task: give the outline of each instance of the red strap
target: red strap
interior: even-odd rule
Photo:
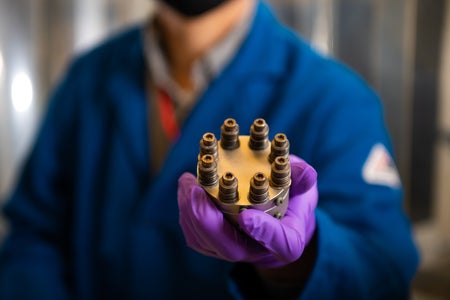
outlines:
[[[175,141],[179,137],[180,131],[177,123],[175,111],[173,103],[168,93],[162,89],[158,88],[157,91],[158,104],[159,112],[162,128],[165,134],[171,141]]]

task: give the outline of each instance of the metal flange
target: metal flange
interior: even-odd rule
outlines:
[[[277,133],[271,143],[268,138],[269,126],[262,117],[255,120],[250,129],[250,135],[239,135],[239,126],[233,118],[227,118],[221,128],[221,137],[218,141],[212,132],[205,133],[200,141],[200,147],[197,170],[197,180],[218,207],[231,222],[236,223],[237,215],[244,209],[251,208],[263,211],[277,218],[282,218],[287,210],[291,180],[291,172],[289,160],[289,141],[283,133]]]

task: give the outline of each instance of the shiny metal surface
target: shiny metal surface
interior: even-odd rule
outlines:
[[[27,151],[31,140],[33,138],[39,115],[39,99],[41,91],[38,81],[38,56],[40,43],[37,37],[40,30],[40,19],[33,14],[40,11],[40,1],[19,1],[3,0],[0,5],[0,117],[0,195],[10,187],[13,181],[14,172],[18,167],[22,158]]]
[[[268,199],[258,204],[252,203],[249,198],[250,190],[250,182],[253,176],[257,173],[262,173],[266,178],[270,178],[271,170],[271,164],[268,159],[270,155],[271,150],[269,146],[262,150],[254,150],[249,147],[250,136],[239,135],[240,146],[232,150],[226,150],[218,146],[217,165],[217,173],[219,178],[230,171],[238,180],[238,200],[234,203],[225,203],[219,199],[219,183],[217,182],[209,186],[204,186],[205,191],[210,195],[212,199],[231,220],[235,222],[236,217],[242,209],[250,207],[264,211],[276,217],[281,218],[287,210],[290,183],[286,186],[281,188],[270,185]]]

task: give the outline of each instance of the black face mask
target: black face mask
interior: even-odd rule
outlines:
[[[228,0],[162,0],[183,15],[191,17],[197,16],[217,7]]]

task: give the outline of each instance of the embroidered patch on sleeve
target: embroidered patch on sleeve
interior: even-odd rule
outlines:
[[[400,187],[401,183],[398,171],[392,158],[390,154],[384,145],[380,143],[373,146],[363,167],[362,174],[363,178],[367,183],[372,184],[383,185],[391,187],[396,188]]]

